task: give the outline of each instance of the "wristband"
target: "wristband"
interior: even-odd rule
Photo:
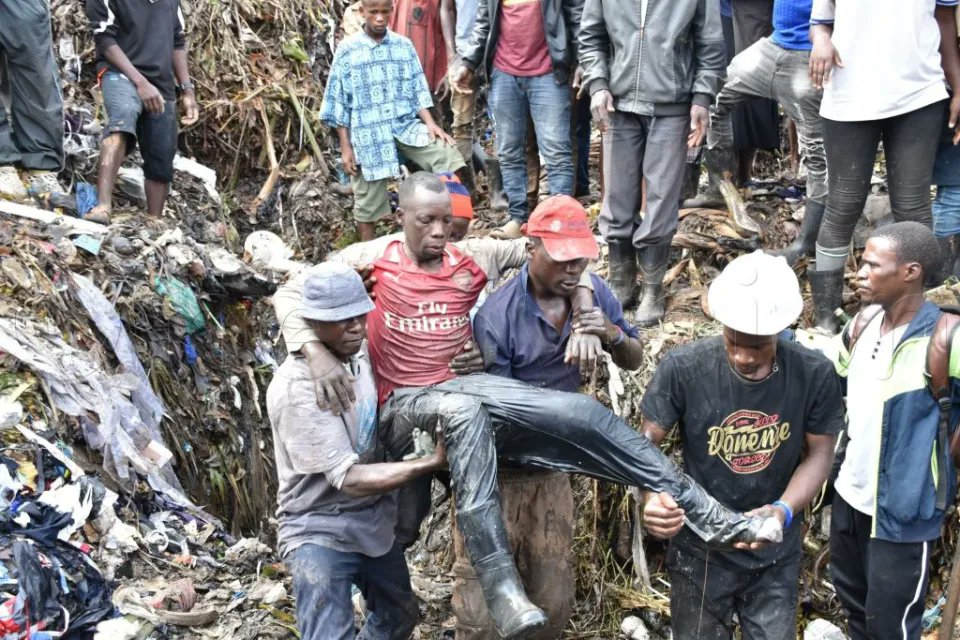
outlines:
[[[778,500],[771,504],[774,507],[778,507],[782,509],[785,514],[786,518],[784,524],[785,529],[790,527],[793,519],[793,512],[791,508],[788,504],[781,500]]]
[[[612,347],[617,346],[621,344],[625,341],[626,337],[625,332],[617,325],[613,325],[617,332],[617,337],[607,343]]]

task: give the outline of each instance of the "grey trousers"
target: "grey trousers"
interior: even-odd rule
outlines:
[[[632,239],[634,246],[638,248],[669,242],[677,229],[680,196],[685,170],[687,136],[689,129],[689,115],[675,116],[644,116],[617,111],[610,114],[610,125],[603,137],[603,150],[604,194],[599,220],[599,229],[606,241]],[[643,218],[640,214],[643,178],[646,178],[646,195],[647,209]]]
[[[59,83],[59,76],[52,49],[49,4],[47,0],[1,0],[0,5],[0,78],[5,79],[0,84],[9,87],[10,119],[2,100],[0,103],[0,165],[19,164],[28,169],[60,170],[63,162],[63,103]]]
[[[731,115],[735,106],[755,97],[769,98],[781,103],[785,112],[796,122],[801,158],[807,170],[807,199],[820,204],[825,203],[827,192],[827,167],[823,136],[823,122],[819,114],[822,92],[815,89],[809,79],[808,70],[809,52],[784,49],[767,38],[763,38],[734,58],[727,70],[727,80],[716,101],[711,114],[711,127],[708,133],[708,149],[734,149],[734,141]]]

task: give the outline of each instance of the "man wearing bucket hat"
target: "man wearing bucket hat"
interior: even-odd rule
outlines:
[[[413,461],[386,462],[377,424],[376,387],[364,344],[366,316],[374,307],[357,272],[344,264],[324,263],[307,270],[300,312],[318,338],[352,375],[358,403],[338,416],[318,408],[309,369],[303,357],[290,355],[279,368],[267,391],[268,413],[273,432],[278,481],[278,545],[291,571],[296,599],[298,629],[303,640],[352,637],[355,629],[350,585],[358,585],[370,609],[361,636],[401,640],[409,637],[417,623],[418,611],[401,545],[395,541],[396,503],[392,491],[410,480],[442,468],[446,463],[442,438],[433,454]]]
[[[600,253],[583,206],[570,196],[554,196],[540,203],[524,226],[529,257],[519,274],[498,288],[479,309],[474,320],[474,334],[488,373],[548,389],[577,392],[581,382],[581,367],[565,356],[570,341],[589,335],[600,346],[607,350],[619,366],[635,370],[642,362],[643,353],[638,331],[626,322],[621,305],[602,279],[591,274],[594,306],[580,310],[570,299],[570,292],[579,282],[590,260],[595,260]],[[518,468],[507,463],[499,465],[498,479],[504,522],[521,577],[532,601],[546,612],[549,624],[530,638],[548,640],[560,637],[572,613],[575,583],[571,561],[574,527],[574,499],[569,476],[562,472]],[[451,605],[456,618],[457,640],[494,640],[498,638],[485,606],[483,594],[469,559],[461,532],[454,529],[454,584]]]
[[[780,541],[782,525],[773,517],[747,517],[723,508],[634,429],[596,401],[581,394],[539,389],[518,381],[483,373],[458,375],[449,362],[473,338],[469,314],[487,280],[477,263],[448,243],[451,221],[449,196],[438,177],[419,171],[403,182],[400,193],[400,216],[405,239],[389,244],[373,268],[375,309],[367,317],[370,351],[381,406],[380,425],[391,458],[400,459],[413,451],[412,431],[441,426],[447,448],[458,523],[495,627],[504,638],[521,638],[547,625],[546,614],[529,600],[517,570],[503,522],[496,480],[497,458],[516,464],[584,474],[603,480],[669,492],[685,508],[688,525],[714,546],[727,546],[740,541]],[[400,499],[402,513],[416,513],[412,540],[430,507],[429,484]],[[306,355],[321,371],[337,362],[323,343],[314,343]]]
[[[683,511],[665,494],[646,493],[644,519],[645,528],[658,537],[671,538],[666,562],[671,582],[671,625],[675,640],[729,640],[733,635],[735,613],[745,639],[795,638],[803,512],[824,483],[831,468],[836,434],[845,427],[841,384],[831,362],[820,354],[778,335],[796,321],[803,308],[797,277],[784,259],[758,251],[732,261],[709,287],[709,313],[723,325],[722,335],[698,340],[672,350],[661,362],[642,400],[643,431],[653,442],[661,443],[675,425],[679,430],[685,470],[726,507],[758,514],[773,514],[784,523],[784,542],[778,546],[740,545],[736,551],[708,551],[701,541],[683,527]]]

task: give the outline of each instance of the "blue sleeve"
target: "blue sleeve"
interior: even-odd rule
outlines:
[[[335,55],[326,87],[320,112],[320,120],[329,127],[350,127],[351,98],[349,93],[350,77],[349,49],[341,44]]]
[[[502,330],[498,329],[491,323],[487,321],[487,314],[482,306],[474,319],[474,338],[483,357],[485,371],[490,374],[508,378],[512,378],[512,365],[507,353],[507,337]]]
[[[609,288],[604,280],[595,274],[591,274],[593,280],[594,290],[594,301],[612,323],[618,326],[627,335],[632,338],[639,338],[639,330],[634,326],[628,323],[624,315],[622,306]]]

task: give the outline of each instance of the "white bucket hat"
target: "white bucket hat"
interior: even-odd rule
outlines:
[[[711,315],[725,326],[745,334],[763,336],[776,335],[796,321],[802,311],[803,302],[796,275],[782,256],[773,256],[759,251],[741,256],[732,261],[710,285],[707,300]]]

